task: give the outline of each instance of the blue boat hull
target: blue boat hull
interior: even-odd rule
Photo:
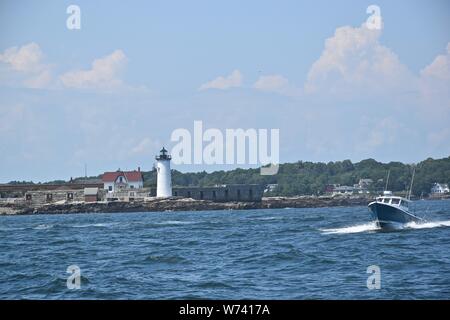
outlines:
[[[395,229],[403,227],[406,224],[412,222],[419,222],[422,220],[415,216],[400,208],[385,204],[377,202],[372,202],[369,206],[371,213],[373,217],[376,221],[378,226],[384,229]]]

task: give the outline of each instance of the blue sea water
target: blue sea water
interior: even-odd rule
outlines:
[[[0,299],[281,299],[450,299],[450,201],[417,201],[417,213],[429,219],[425,224],[411,224],[402,230],[383,233],[371,222],[367,206],[351,207],[228,211],[134,213],[8,216],[0,216]],[[81,269],[80,289],[67,289],[67,267],[74,264]],[[381,288],[369,290],[367,286],[367,268],[372,265],[379,265]]]

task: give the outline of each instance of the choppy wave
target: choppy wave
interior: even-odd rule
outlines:
[[[264,221],[271,220],[276,220],[281,218],[282,217],[271,216],[269,217],[258,217],[254,219],[256,220],[260,220]]]
[[[54,225],[50,224],[41,224],[37,226],[32,229],[39,230],[44,230],[49,229],[54,227]]]
[[[0,299],[234,299],[299,299],[306,298],[329,299],[396,299],[407,296],[412,299],[444,299],[449,297],[448,285],[450,277],[441,269],[449,261],[448,234],[450,223],[450,201],[444,202],[425,202],[422,206],[429,205],[428,222],[410,224],[397,233],[381,232],[364,209],[360,207],[276,209],[266,210],[240,211],[230,215],[228,211],[160,213],[122,213],[66,215],[39,215],[0,217],[0,238],[4,248],[0,257]],[[396,285],[377,292],[367,290],[365,285],[366,267],[372,264],[379,264],[391,273],[395,271]],[[67,267],[74,264],[81,269],[81,290],[67,290]],[[300,282],[303,290],[299,293],[298,286]],[[409,281],[417,278],[421,281]]]
[[[174,220],[171,220],[167,221],[155,222],[155,224],[160,225],[180,225],[193,224],[197,222],[189,221],[184,221]]]
[[[71,227],[76,228],[80,228],[97,227],[108,227],[113,226],[119,224],[119,223],[115,222],[117,223],[100,223],[82,224],[78,224],[70,226]]]
[[[376,224],[375,222],[367,223],[345,227],[337,228],[323,229],[319,230],[325,234],[346,234],[357,233],[378,231],[381,230]],[[438,221],[415,223],[417,222],[412,222],[404,225],[403,230],[408,229],[425,229],[443,227],[450,227],[450,220],[445,221]]]
[[[0,231],[8,232],[11,231],[19,231],[27,229],[26,227],[0,227]]]
[[[228,288],[232,289],[233,287],[231,285],[221,281],[206,281],[196,284],[196,288],[197,287],[205,289],[211,289],[224,288]]]
[[[156,263],[173,264],[177,264],[181,263],[186,262],[186,259],[178,255],[151,255],[147,257],[146,256],[145,261]]]

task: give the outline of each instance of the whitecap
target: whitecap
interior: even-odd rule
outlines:
[[[19,231],[27,229],[26,227],[0,227],[0,231]]]
[[[160,225],[179,225],[192,224],[196,222],[188,221],[182,221],[174,220],[171,220],[167,221],[155,222],[155,224]]]
[[[260,217],[254,219],[256,220],[273,220],[280,219],[280,217],[271,216],[269,217]]]
[[[112,223],[101,223],[87,224],[83,224],[73,225],[70,227],[79,228],[96,227],[106,227],[113,226],[119,224],[116,222]]]
[[[37,226],[32,229],[39,230],[44,230],[52,228],[55,225],[49,224],[41,224]]]

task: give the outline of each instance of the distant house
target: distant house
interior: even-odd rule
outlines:
[[[263,192],[265,193],[274,191],[278,186],[278,184],[267,184]]]
[[[450,191],[448,184],[436,183],[434,183],[431,189],[431,194],[440,194],[449,193]]]
[[[360,189],[367,189],[373,182],[373,180],[371,179],[360,179],[358,185]]]
[[[94,202],[99,201],[99,188],[84,188],[84,201],[87,202]]]
[[[342,194],[348,195],[352,195],[355,190],[355,188],[351,186],[339,186],[334,188],[333,195]]]
[[[104,185],[104,189],[112,193],[125,189],[138,189],[143,188],[143,177],[139,167],[138,170],[130,171],[120,171],[120,170],[113,172],[105,172],[102,177],[102,181]]]
[[[340,186],[340,184],[327,184],[325,187],[325,193],[333,193],[335,189],[336,188]]]
[[[353,191],[354,193],[365,194],[363,193],[367,194],[370,193],[369,188],[373,181],[372,179],[360,179],[358,183],[353,185],[354,190]]]

